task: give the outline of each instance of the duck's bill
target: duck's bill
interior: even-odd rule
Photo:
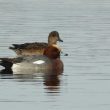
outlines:
[[[63,40],[61,39],[57,40],[60,42],[63,42]]]

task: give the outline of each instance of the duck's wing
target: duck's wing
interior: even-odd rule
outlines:
[[[44,48],[48,46],[48,44],[43,42],[39,43],[40,42],[33,42],[35,43],[31,43],[17,44],[11,44],[14,46],[8,48],[13,50],[20,49],[31,49],[34,48],[32,49],[36,48],[34,49]]]

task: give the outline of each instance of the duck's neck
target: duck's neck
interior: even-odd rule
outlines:
[[[48,40],[48,44],[49,46],[53,45],[57,45],[57,42],[51,41]]]
[[[61,52],[61,48],[57,45],[55,44],[51,45],[56,48]]]

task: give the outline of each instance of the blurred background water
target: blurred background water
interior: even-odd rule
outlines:
[[[56,77],[44,77],[40,75],[0,75],[0,108],[3,110],[34,110],[38,109],[43,110],[80,110],[110,110],[110,85],[109,87],[110,79],[110,0],[47,0],[0,0],[0,57],[14,57],[15,53],[7,48],[14,43],[19,43],[39,41],[47,42],[48,33],[54,30],[57,30],[64,42],[59,44],[62,48],[64,52],[69,54],[69,56],[62,56],[61,58],[64,64],[64,73]]]

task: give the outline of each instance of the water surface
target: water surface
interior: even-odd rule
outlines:
[[[0,57],[14,57],[15,53],[7,48],[14,43],[20,43],[38,41],[42,41],[46,42],[47,40],[48,33],[54,30],[57,30],[64,42],[59,44],[63,49],[64,52],[69,54],[69,56],[62,56],[61,58],[64,64],[64,70],[63,74],[53,77],[49,76],[45,77],[42,75],[33,74],[29,75],[0,75],[0,108],[3,110],[20,110],[34,110],[38,109],[43,110],[69,110],[110,110],[110,85],[109,87],[110,80],[110,13],[110,0],[66,0],[17,0],[0,0]]]

